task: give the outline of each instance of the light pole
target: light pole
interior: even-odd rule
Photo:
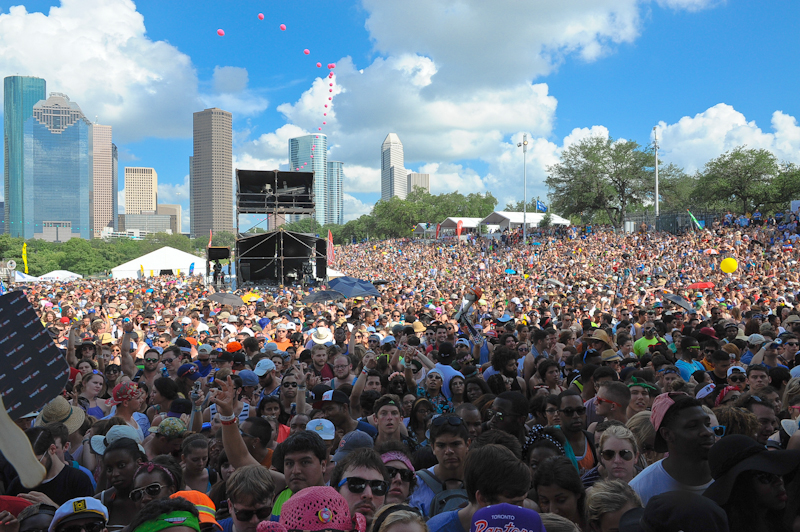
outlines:
[[[655,208],[656,226],[657,224],[657,219],[659,215],[659,189],[658,166],[658,147],[657,126],[653,126],[654,138],[655,165]]]
[[[518,147],[523,147],[523,196],[523,245],[525,244],[527,235],[526,228],[527,197],[526,184],[526,154],[528,142],[527,139],[527,133],[523,133],[523,142],[518,143]]]

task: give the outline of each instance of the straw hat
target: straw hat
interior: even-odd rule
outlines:
[[[44,406],[42,410],[35,419],[34,426],[42,426],[53,423],[64,423],[70,434],[78,430],[85,420],[85,412],[80,408],[72,406],[63,396],[59,395]]]

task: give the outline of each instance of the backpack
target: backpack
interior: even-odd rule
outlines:
[[[444,485],[429,471],[424,469],[417,472],[417,474],[424,483],[434,492],[434,496],[431,502],[429,510],[429,517],[433,517],[441,513],[457,510],[469,502],[466,490],[463,487],[459,489],[444,489]]]

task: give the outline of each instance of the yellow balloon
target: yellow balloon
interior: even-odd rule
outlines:
[[[738,268],[738,262],[733,258],[728,257],[722,260],[720,264],[720,269],[725,273],[731,273],[735,272]]]

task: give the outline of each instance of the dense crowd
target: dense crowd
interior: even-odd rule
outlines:
[[[519,233],[457,241],[381,241],[336,248],[336,268],[377,283],[381,295],[303,304],[310,291],[294,285],[223,293],[192,278],[80,281],[23,287],[71,368],[67,388],[40,411],[18,419],[47,475],[41,486],[26,489],[9,463],[3,462],[0,532],[188,531],[263,532],[282,530],[327,530],[388,532],[522,530],[570,531],[705,530],[758,532],[800,529],[800,431],[800,316],[795,214],[765,217],[753,214],[679,236],[645,231],[628,235],[589,225],[534,232],[524,243]],[[478,334],[453,317],[468,304],[470,294],[477,294],[467,315]],[[719,263],[734,258],[738,269],[725,274]]]

